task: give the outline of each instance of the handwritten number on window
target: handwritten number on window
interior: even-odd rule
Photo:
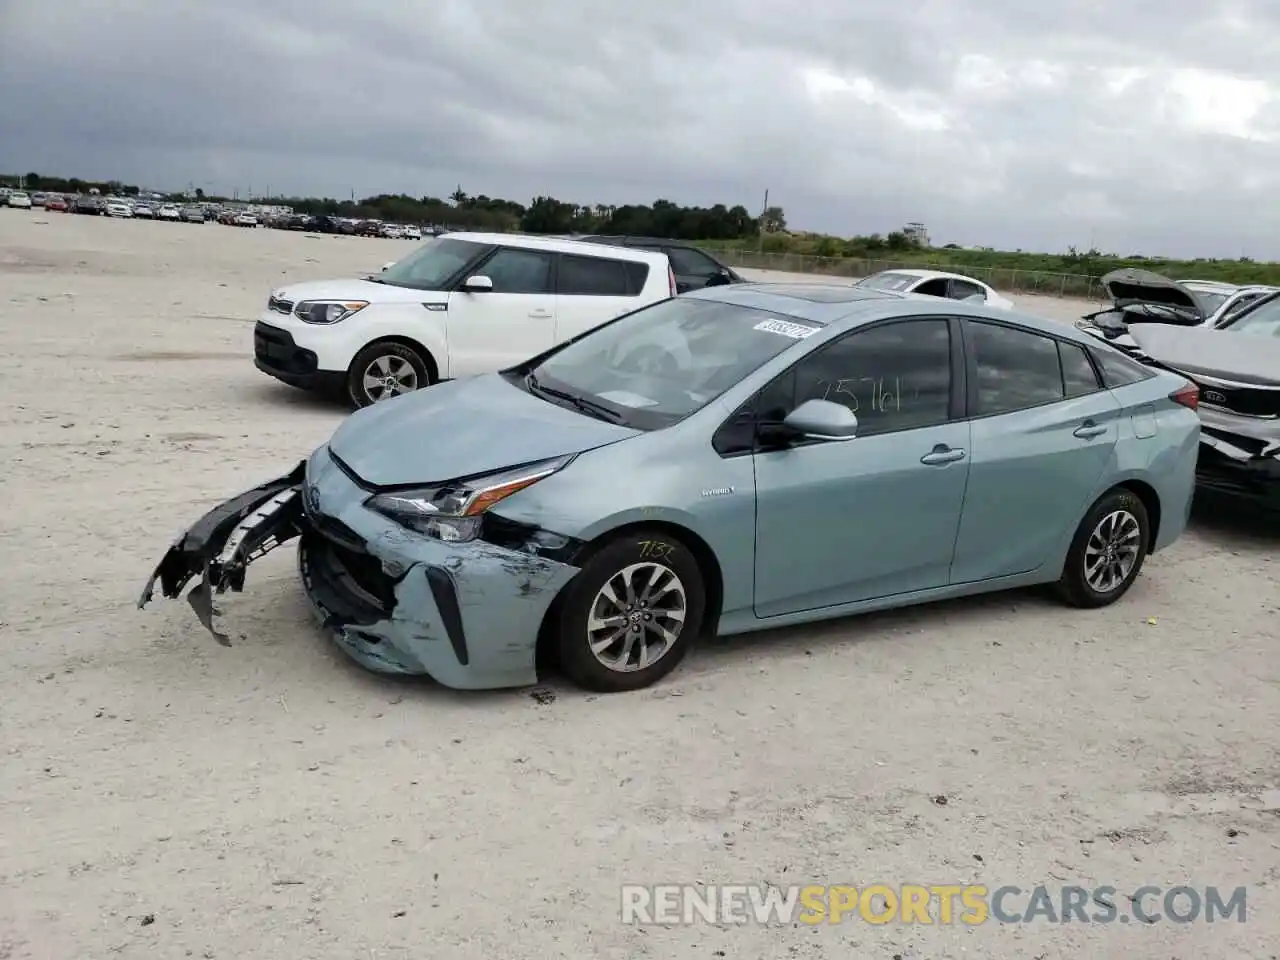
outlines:
[[[854,414],[860,411],[862,398],[869,399],[869,411],[883,413],[901,413],[901,383],[899,377],[861,377],[857,378],[842,378],[835,381],[820,379],[816,384],[822,399],[845,404]]]

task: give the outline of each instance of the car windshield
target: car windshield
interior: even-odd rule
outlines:
[[[1273,295],[1270,299],[1263,302],[1254,309],[1242,315],[1225,328],[1226,332],[1258,336],[1280,337],[1280,296]]]
[[[796,321],[758,309],[710,300],[683,297],[664,300],[607,324],[564,347],[532,370],[525,383],[530,392],[572,404],[589,413],[642,430],[658,429],[677,422],[698,411],[778,354],[821,329],[818,324]]]
[[[1202,288],[1193,290],[1197,297],[1205,306],[1206,313],[1212,314],[1222,307],[1227,301],[1229,294],[1221,292],[1206,290]]]
[[[449,237],[442,237],[428,241],[408,256],[396,262],[378,275],[377,280],[388,284],[426,290],[439,290],[456,274],[475,259],[486,249],[484,245]]]
[[[878,290],[891,291],[905,291],[920,278],[909,274],[890,272],[885,272],[872,275],[862,280],[858,285]]]

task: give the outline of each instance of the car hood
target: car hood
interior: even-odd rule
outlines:
[[[1130,334],[1147,356],[1159,364],[1193,376],[1200,376],[1272,387],[1280,387],[1280,339],[1231,332],[1227,330],[1192,329],[1156,324],[1141,324],[1130,327]]]
[[[446,382],[355,412],[337,430],[329,443],[330,451],[364,482],[374,486],[425,484],[473,476],[541,460],[581,452],[639,435],[639,431],[590,417],[528,394],[496,373]]]
[[[1212,312],[1193,290],[1155,272],[1133,268],[1123,268],[1104,275],[1100,282],[1117,309],[1140,305],[1169,308],[1171,312],[1176,311],[1176,318],[1170,322],[1202,322]]]
[[[447,293],[420,290],[362,279],[336,279],[293,284],[273,291],[272,297],[296,302],[329,299],[343,301],[357,300],[378,303],[410,302],[415,303],[427,302],[435,298],[447,298]]]

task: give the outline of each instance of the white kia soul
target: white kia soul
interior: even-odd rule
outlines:
[[[665,253],[536,236],[458,232],[435,237],[373,277],[294,284],[275,290],[255,328],[255,366],[291,386],[338,392],[358,408],[438,382],[503,369],[622,314],[675,295],[675,280]]]

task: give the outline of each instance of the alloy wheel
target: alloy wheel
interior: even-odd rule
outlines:
[[[1085,578],[1090,587],[1100,594],[1110,593],[1124,584],[1135,567],[1142,547],[1142,532],[1138,519],[1127,510],[1117,510],[1106,514],[1094,528],[1087,541],[1084,553]]]
[[[362,385],[369,400],[375,403],[416,390],[418,386],[418,375],[412,364],[405,358],[392,354],[377,357],[369,363],[363,374]]]
[[[672,649],[684,629],[687,599],[684,585],[674,571],[661,563],[643,562],[626,566],[602,585],[593,600],[587,620],[587,640],[592,653],[603,666],[616,672],[633,672],[652,666]]]

